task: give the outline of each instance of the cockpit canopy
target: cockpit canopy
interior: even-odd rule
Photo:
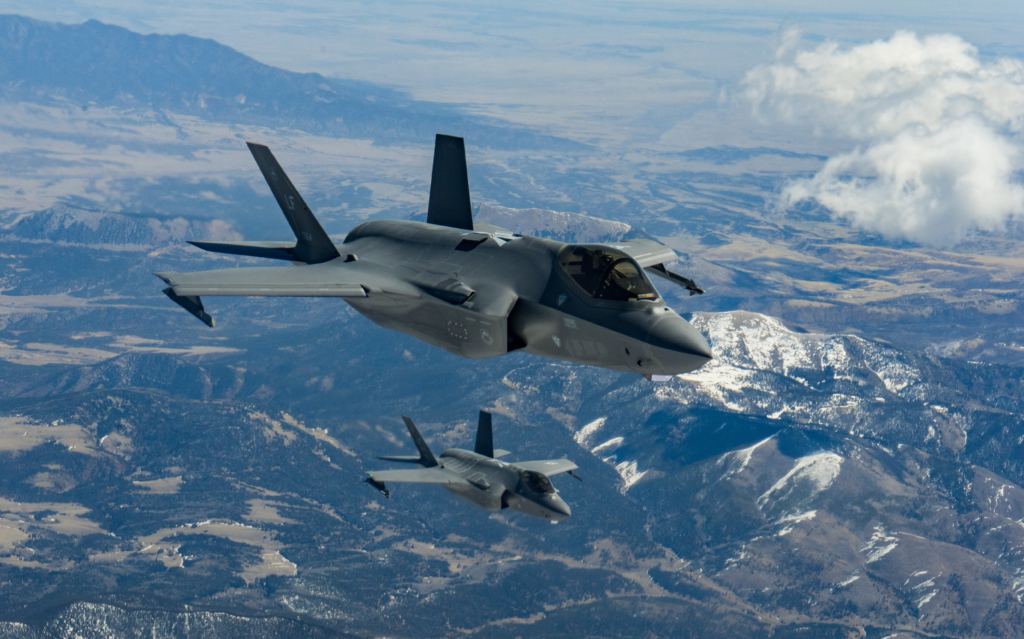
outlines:
[[[568,245],[559,252],[558,261],[561,268],[588,296],[599,300],[622,301],[657,300],[659,295],[638,264],[626,254],[613,248],[605,246]]]
[[[551,483],[547,477],[539,472],[531,471],[524,471],[522,474],[522,479],[527,488],[534,493],[554,493],[555,491]]]

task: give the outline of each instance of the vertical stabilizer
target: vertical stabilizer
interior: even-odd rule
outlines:
[[[463,138],[437,134],[436,139],[427,219],[428,223],[473,231],[473,224],[465,150]]]
[[[474,451],[478,454],[489,457],[494,457],[492,426],[492,418],[490,413],[481,410],[479,416],[478,428]]]
[[[297,240],[296,246],[290,250],[297,260],[309,264],[321,263],[340,257],[337,249],[302,198],[267,146],[246,142],[249,148],[295,235]]]
[[[416,446],[420,454],[420,464],[425,467],[435,467],[439,465],[436,459],[423,439],[420,433],[410,418],[403,415],[403,419]]]

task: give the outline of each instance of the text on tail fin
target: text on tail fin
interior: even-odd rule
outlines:
[[[291,251],[298,260],[310,264],[322,263],[340,257],[337,249],[285,173],[267,146],[246,142],[249,148],[297,239],[296,245]]]

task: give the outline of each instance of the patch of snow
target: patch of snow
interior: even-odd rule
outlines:
[[[679,375],[679,378],[696,384],[700,387],[700,391],[722,403],[726,407],[739,412],[745,412],[745,407],[729,400],[725,391],[731,391],[735,393],[743,393],[750,385],[751,379],[756,375],[757,371],[741,368],[720,362],[716,359],[705,365],[696,372]]]
[[[1002,484],[995,496],[993,507],[998,506],[1000,499],[1005,499],[1005,494],[1006,488],[1010,488],[1011,486],[1004,484]],[[990,498],[990,502],[993,500]]]
[[[935,590],[925,595],[919,600],[915,603],[916,607],[921,608],[925,604],[929,602],[939,591]]]
[[[782,537],[787,535],[795,529],[797,523],[810,520],[814,518],[817,511],[808,511],[808,512],[787,516],[780,519],[777,523],[786,523],[790,524],[786,526],[775,535],[778,537]]]
[[[624,485],[621,491],[624,494],[630,487],[638,482],[648,471],[638,471],[636,461],[626,461],[616,465],[615,468],[624,481]]]
[[[591,453],[596,454],[604,450],[613,448],[617,447],[622,444],[625,438],[621,437],[615,437],[595,447],[591,451]]]
[[[875,526],[875,531],[869,541],[860,551],[869,553],[864,563],[869,564],[879,560],[898,546],[898,537],[888,535],[885,531],[883,526],[880,524]]]
[[[781,498],[783,489],[801,480],[809,480],[813,485],[812,496],[825,490],[832,484],[840,472],[843,458],[835,453],[823,452],[814,455],[798,458],[793,468],[767,491],[756,500],[759,508],[764,507],[772,497]],[[793,485],[786,494],[792,491]]]
[[[589,443],[589,439],[599,430],[605,425],[607,418],[601,417],[583,426],[574,436],[574,440],[581,446],[585,446]]]
[[[731,452],[722,458],[722,461],[728,460],[742,460],[739,468],[730,470],[723,478],[739,473],[746,469],[751,459],[754,452],[761,446],[774,438],[774,434],[748,448]]]
[[[1012,589],[1014,591],[1019,602],[1024,603],[1024,574],[1021,573],[1024,571],[1018,570],[1017,575],[1013,582]]]
[[[876,367],[870,369],[883,383],[888,391],[897,394],[921,379],[918,371],[892,357],[882,357],[877,360]]]
[[[784,523],[786,522],[797,523],[814,519],[818,511],[814,510],[802,513],[790,515],[782,518],[777,523]]]
[[[836,587],[843,587],[847,586],[851,584],[860,578],[860,575],[855,575],[843,581],[836,584]]]

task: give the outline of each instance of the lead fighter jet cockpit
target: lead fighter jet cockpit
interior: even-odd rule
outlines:
[[[658,293],[637,263],[625,253],[607,246],[567,245],[558,253],[558,261],[561,268],[587,296],[599,300],[630,302],[640,300],[655,301],[659,299]]]

